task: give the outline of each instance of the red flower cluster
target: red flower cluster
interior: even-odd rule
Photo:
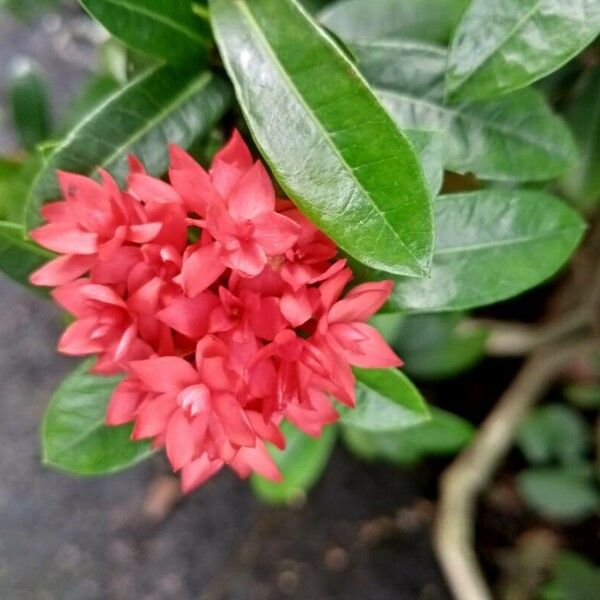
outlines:
[[[57,173],[64,198],[41,208],[47,223],[30,234],[41,245],[61,255],[31,275],[34,284],[54,287],[53,298],[76,318],[60,338],[59,350],[70,355],[98,355],[93,371],[102,374],[126,373],[111,398],[106,417],[110,426],[134,421],[133,439],[152,438],[156,446],[165,448],[174,470],[181,471],[184,491],[196,487],[226,464],[244,478],[253,471],[276,481],[281,476],[265,447],[265,441],[283,448],[285,441],[278,426],[285,418],[310,435],[318,436],[323,427],[339,417],[331,402],[332,397],[349,406],[354,406],[354,377],[350,366],[389,367],[402,364],[375,329],[364,322],[382,306],[392,289],[391,282],[366,283],[342,295],[352,275],[344,260],[336,260],[337,248],[287,200],[278,200],[271,180],[262,163],[254,160],[237,131],[229,142],[216,156],[208,173],[178,146],[170,147],[169,183],[147,175],[139,160],[131,157],[127,189],[123,192],[107,172],[101,171],[101,183],[73,173]]]

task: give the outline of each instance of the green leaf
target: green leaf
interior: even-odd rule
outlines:
[[[431,406],[431,413],[432,419],[414,427],[395,431],[371,432],[358,428],[346,426],[342,428],[343,440],[353,453],[366,460],[381,460],[401,465],[412,464],[427,456],[455,454],[468,444],[472,437],[474,432],[473,426],[463,419],[453,414]]]
[[[407,317],[398,335],[397,349],[399,354],[405,362],[404,370],[412,376],[423,379],[438,379],[451,377],[469,369],[483,358],[485,350],[485,344],[488,334],[486,328],[464,328],[464,313],[447,313],[445,314],[433,314],[415,315]]]
[[[574,168],[564,176],[561,185],[564,193],[582,208],[589,208],[600,199],[600,104],[597,100],[600,96],[600,69],[596,69],[586,75],[567,113],[567,119],[570,124],[579,148],[579,160]]]
[[[303,5],[311,14],[315,14],[325,6],[331,0],[301,0]]]
[[[448,42],[464,8],[468,4],[468,0],[368,0],[342,0],[323,10],[319,16],[320,22],[346,40],[372,40],[395,36],[420,40],[444,43]]]
[[[543,588],[541,596],[542,600],[590,600],[598,595],[600,588],[600,568],[582,556],[575,553],[563,550],[559,556],[555,575],[549,583]]]
[[[350,62],[294,0],[210,0],[210,6],[215,36],[228,72],[235,85],[237,97],[256,142],[282,187],[301,209],[346,252],[368,265],[411,276],[423,276],[429,269],[432,243],[431,204],[420,166],[409,142],[401,133]]]
[[[91,375],[88,371],[92,362],[86,361],[65,379],[56,391],[47,410],[42,427],[42,447],[44,463],[65,471],[81,475],[98,475],[116,472],[136,464],[149,456],[153,451],[149,442],[135,442],[130,440],[131,425],[112,427],[105,425],[105,414],[109,398],[120,378]]]
[[[68,107],[63,121],[58,132],[62,135],[65,134],[82,120],[119,89],[119,82],[111,75],[104,74],[94,76],[87,81],[82,87],[80,91]]]
[[[103,25],[109,32],[129,46],[144,53],[172,62],[179,63],[187,60],[192,61],[202,57],[210,43],[210,29],[207,21],[198,16],[192,9],[192,3],[184,0],[79,0],[86,11]]]
[[[28,230],[40,223],[39,208],[43,203],[60,195],[54,172],[59,169],[91,175],[97,167],[103,167],[122,182],[127,171],[127,154],[132,153],[140,158],[150,174],[161,175],[166,171],[168,164],[168,143],[175,143],[185,148],[207,133],[224,112],[230,100],[230,89],[222,80],[207,72],[196,73],[164,66],[149,71],[118,91],[80,122],[50,156],[34,182],[29,194],[26,219]]]
[[[444,172],[444,139],[441,132],[424,130],[406,129],[404,133],[411,143],[415,152],[419,157],[430,193],[433,199],[438,195],[442,187]]]
[[[534,410],[530,416],[520,426],[517,437],[517,443],[530,464],[536,465],[549,463],[556,459],[565,465],[580,463],[583,460],[589,446],[588,429],[586,422],[578,412],[566,406],[559,404],[550,404]]]
[[[26,167],[24,163],[9,159],[4,158],[0,158],[0,218],[12,222],[21,222],[23,215],[28,184],[26,174]]]
[[[594,514],[600,507],[600,494],[594,479],[592,465],[584,465],[575,467],[543,468],[535,468],[522,471],[517,478],[517,483],[519,491],[529,506],[541,514],[558,521],[572,522],[584,519]]]
[[[308,436],[287,422],[283,422],[282,431],[286,438],[286,448],[282,451],[270,446],[269,450],[280,470],[283,476],[283,482],[277,483],[267,480],[257,475],[253,475],[250,480],[252,490],[261,500],[273,504],[291,503],[305,495],[314,485],[321,475],[333,450],[336,434],[335,426],[324,427],[321,436],[314,438]]]
[[[576,163],[577,153],[572,136],[564,122],[550,110],[541,93],[533,89],[521,91],[499,99],[483,102],[463,102],[449,106],[444,102],[443,89],[447,50],[438,46],[401,40],[387,40],[382,42],[358,43],[352,46],[360,69],[374,87],[381,101],[401,128],[443,131],[443,148],[444,166],[449,170],[461,173],[472,172],[479,178],[514,182],[548,180],[560,175]]]
[[[488,98],[522,88],[555,71],[591,43],[600,31],[600,3],[595,0],[496,0],[472,0],[457,28],[452,42],[446,79],[447,91],[451,96],[474,99]]]
[[[41,294],[41,290],[30,285],[28,281],[29,275],[47,261],[53,258],[52,254],[25,238],[25,233],[22,226],[14,223],[0,221],[0,271],[17,282]]]
[[[575,406],[583,410],[600,409],[600,383],[588,382],[590,383],[572,383],[566,386],[563,391],[564,395],[569,402]]]
[[[512,297],[541,283],[554,274],[569,258],[581,239],[585,226],[579,215],[560,200],[543,192],[533,191],[492,189],[469,193],[440,196],[436,202],[436,248],[429,278],[419,280],[400,277],[354,265],[356,275],[362,279],[394,279],[395,286],[387,306],[387,310],[410,312],[433,312],[463,310],[489,304]]]
[[[28,150],[32,149],[40,142],[48,137],[51,127],[51,120],[48,96],[45,79],[38,65],[26,57],[18,57],[12,62],[9,80],[9,97],[12,119],[19,139],[23,147]]]
[[[375,432],[382,432],[412,427],[430,419],[430,413],[425,401],[419,392],[409,379],[399,369],[361,369],[355,368],[356,384],[356,407],[352,409],[344,406],[338,405],[342,423],[360,429]]]

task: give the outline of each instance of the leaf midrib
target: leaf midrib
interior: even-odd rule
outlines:
[[[173,111],[175,106],[183,104],[188,98],[203,89],[214,76],[209,72],[205,72],[197,79],[192,79],[189,84],[185,87],[152,118],[146,122],[144,126],[138,130],[128,139],[126,143],[120,145],[101,163],[103,167],[107,167],[120,156],[127,147],[134,144],[168,116]]]
[[[481,60],[473,70],[466,76],[458,80],[458,84],[452,87],[452,91],[455,92],[461,87],[479,71],[482,69],[485,64],[489,62],[492,57],[500,51],[500,50],[529,19],[540,8],[538,7],[547,0],[537,0],[533,6],[525,12],[522,16],[504,36],[500,38],[499,43],[483,56]],[[453,54],[451,50],[450,55]]]
[[[241,13],[245,14],[249,24],[255,31],[258,37],[262,40],[264,45],[284,79],[288,81],[290,87],[294,92],[300,104],[303,105],[306,111],[312,118],[313,123],[320,129],[324,137],[333,151],[338,157],[340,161],[346,168],[350,176],[355,182],[362,193],[364,197],[368,198],[371,205],[377,214],[379,214],[386,227],[399,242],[413,260],[413,270],[416,265],[420,270],[420,262],[416,257],[411,248],[404,242],[385,217],[385,215],[373,201],[368,193],[364,188],[362,184],[356,177],[354,173],[354,169],[348,164],[331,139],[329,133],[322,125],[319,120],[315,118],[313,112],[304,100],[298,89],[277,57],[272,47],[260,27],[254,16],[248,7],[246,0],[235,0],[239,8]],[[317,29],[317,35],[321,35]]]
[[[154,12],[144,7],[131,3],[126,0],[102,0],[106,3],[121,7],[134,13],[137,13],[146,17],[154,20],[183,34],[194,42],[202,45],[206,45],[206,40],[197,32],[190,28],[162,14]],[[190,11],[190,17],[194,17],[194,13]],[[174,0],[165,0],[168,2]]]
[[[439,110],[448,114],[454,119],[461,119],[475,124],[489,130],[541,149],[548,154],[562,156],[556,152],[556,147],[551,147],[541,143],[539,138],[524,135],[516,129],[509,129],[482,119],[470,113],[466,113],[461,111],[436,102],[388,88],[375,86],[375,89],[384,96],[389,95],[397,97],[405,101],[423,105],[436,110]]]
[[[25,239],[18,237],[14,237],[4,231],[7,228],[14,229],[16,233],[24,234],[23,228],[17,225],[12,227],[13,224],[5,223],[0,223],[0,238],[5,241],[6,245],[11,246],[16,246],[25,250],[31,254],[36,254],[43,258],[50,259],[54,256],[52,253],[46,251],[36,244],[30,243]],[[4,253],[6,246],[4,248],[0,247],[0,253]]]
[[[27,203],[27,212],[39,215],[40,206],[31,207],[31,199],[35,197],[35,192],[40,182],[47,174],[47,165],[69,147],[86,127],[91,123],[105,110],[107,106],[117,101],[139,86],[149,80],[161,70],[167,68],[162,65],[149,70],[134,80],[128,85],[112,94],[84,119],[78,125],[55,150],[33,183]],[[91,174],[98,166],[107,167],[121,155],[127,147],[137,142],[168,115],[176,105],[181,104],[190,96],[204,88],[214,77],[211,73],[205,72],[197,79],[192,79],[186,87],[182,88],[178,94],[141,128],[137,130],[118,146],[101,162],[88,168],[86,172]]]
[[[493,249],[509,245],[514,246],[529,243],[535,243],[550,238],[565,235],[578,229],[574,226],[569,227],[565,227],[539,235],[526,237],[527,236],[520,236],[487,242],[461,246],[451,246],[444,248],[436,249],[434,253],[434,259],[439,256],[443,256],[456,253],[475,252],[475,251]]]

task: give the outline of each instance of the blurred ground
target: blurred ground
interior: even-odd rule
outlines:
[[[225,473],[185,500],[162,522],[151,524],[141,515],[146,491],[167,469],[159,456],[124,474],[98,480],[78,480],[42,467],[39,460],[38,428],[51,391],[74,364],[53,351],[61,327],[59,313],[47,302],[36,298],[4,279],[0,283],[0,382],[0,598],[14,600],[169,599],[253,599],[435,600],[448,598],[429,546],[427,530],[432,506],[420,497],[433,489],[433,475],[425,469],[406,470],[361,465],[339,448],[320,483],[301,509],[275,509],[257,504],[244,483]],[[61,18],[47,17],[30,24],[19,24],[0,11],[0,109],[6,109],[6,78],[9,59],[19,52],[33,56],[45,67],[50,78],[55,110],[63,106],[87,71],[90,58],[80,47],[69,47],[72,29],[78,27],[77,13],[72,11]],[[0,153],[14,150],[14,141],[5,121],[0,121]]]

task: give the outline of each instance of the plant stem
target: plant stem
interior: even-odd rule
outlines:
[[[440,497],[434,529],[434,547],[451,589],[458,600],[491,600],[491,595],[480,567],[474,549],[474,521],[477,497],[484,487],[490,480],[498,465],[510,448],[514,434],[519,424],[539,398],[543,395],[554,380],[579,356],[600,347],[596,339],[585,339],[575,342],[549,345],[539,349],[528,358],[517,376],[481,426],[472,443],[463,451],[442,476],[440,488]]]

